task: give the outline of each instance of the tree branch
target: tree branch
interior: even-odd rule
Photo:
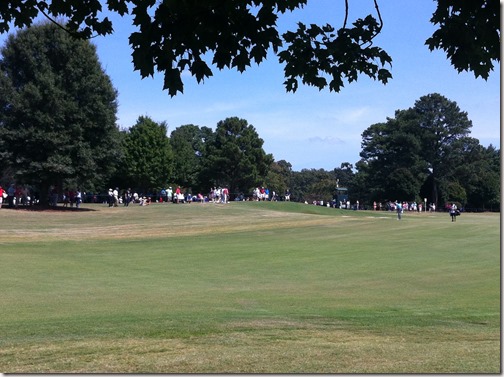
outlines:
[[[375,8],[377,12],[378,17],[380,22],[380,25],[377,31],[374,35],[370,40],[370,41],[376,37],[381,31],[383,27],[383,21],[380,10],[378,4],[378,0],[374,0]]]
[[[383,27],[383,21],[380,10],[378,4],[378,0],[374,0],[375,8],[376,9],[379,21],[379,24],[377,30],[369,39],[369,40],[364,43],[360,44],[361,47],[365,45],[365,44],[369,44],[369,47],[373,45],[373,44],[372,40],[380,33]]]
[[[38,3],[37,7],[42,14],[51,22],[59,28],[61,29],[72,36],[76,38],[83,39],[91,39],[96,37],[99,35],[96,35],[88,37],[83,36],[82,33],[77,32],[69,29],[63,26],[48,15],[42,8]]]
[[[345,17],[343,27],[343,29],[346,28],[348,17],[349,9],[348,0],[345,0]]]

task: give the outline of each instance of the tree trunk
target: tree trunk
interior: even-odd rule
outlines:
[[[49,207],[49,185],[46,183],[42,183],[40,186],[40,190],[39,205],[43,207]]]
[[[433,202],[435,205],[437,210],[439,208],[438,203],[438,183],[436,178],[434,175],[433,180],[433,189],[432,194]]]

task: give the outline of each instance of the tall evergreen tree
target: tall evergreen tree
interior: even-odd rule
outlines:
[[[130,128],[125,137],[124,144],[124,166],[126,169],[123,176],[128,177],[129,184],[134,188],[146,193],[150,190],[158,191],[167,182],[171,175],[173,159],[172,151],[168,136],[166,123],[157,123],[147,116],[140,116],[134,126]]]
[[[115,168],[115,162],[120,152],[117,143],[118,130],[116,126],[117,95],[108,76],[104,72],[98,60],[95,47],[87,41],[78,40],[51,24],[41,24],[11,35],[0,52],[0,146],[3,167],[11,169],[15,181],[37,186],[40,191],[40,201],[46,204],[50,185],[62,186],[67,181],[87,187],[106,181]]]
[[[206,192],[207,186],[200,183],[200,174],[202,166],[201,161],[204,154],[207,143],[211,143],[213,139],[213,131],[207,127],[199,127],[191,124],[181,126],[172,131],[170,141],[174,157],[173,162],[173,181],[186,188],[192,188],[196,191],[201,191]]]
[[[454,199],[454,195],[461,199],[467,198],[461,175],[461,166],[466,173],[470,165],[476,161],[474,151],[480,149],[478,140],[468,137],[472,123],[456,103],[436,93],[419,98],[414,107],[407,110],[397,110],[395,118],[370,126],[363,134],[361,160],[357,165],[360,177],[356,182],[363,184],[370,190],[374,190],[372,199],[379,200],[383,199],[416,200],[425,194],[429,201],[439,205],[442,201]]]
[[[421,147],[420,154],[427,163],[432,176],[432,199],[434,203],[439,204],[439,188],[450,176],[455,166],[448,163],[451,155],[458,153],[459,146],[457,141],[468,136],[473,123],[468,119],[467,112],[461,111],[456,102],[448,100],[447,98],[437,93],[433,93],[422,97],[416,101],[413,110],[418,117],[418,127],[414,128],[421,143]]]
[[[248,124],[247,120],[231,117],[219,122],[216,129],[214,140],[207,146],[202,175],[202,181],[206,180],[209,185],[225,185],[229,187],[231,193],[245,192],[251,192],[253,187],[263,182],[273,161],[272,154],[266,154],[262,147],[264,143],[253,126]]]
[[[363,132],[362,150],[360,154],[363,162],[358,165],[359,170],[367,172],[366,178],[369,195],[367,199],[375,201],[392,200],[416,200],[423,182],[427,175],[427,164],[421,159],[421,141],[415,130],[418,126],[417,115],[411,110],[397,110],[394,119],[387,119],[386,123],[374,124]]]

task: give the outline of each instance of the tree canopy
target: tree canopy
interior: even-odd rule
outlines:
[[[266,153],[263,149],[263,142],[254,127],[245,120],[237,117],[230,117],[218,123],[212,141],[206,145],[201,176],[201,180],[217,186],[228,186],[231,193],[241,192],[246,193],[263,182],[274,159],[272,155]]]
[[[171,134],[170,141],[174,155],[173,166],[173,174],[172,181],[184,187],[191,187],[197,191],[202,191],[205,187],[200,181],[200,177],[202,166],[202,160],[205,155],[206,146],[212,142],[214,135],[213,131],[207,127],[200,127],[191,124],[189,125],[183,125],[175,129]]]
[[[437,205],[449,200],[457,200],[465,205],[470,197],[473,204],[492,203],[496,197],[496,193],[498,170],[495,165],[495,159],[498,155],[493,147],[487,150],[479,144],[478,140],[469,137],[472,122],[468,118],[466,112],[460,110],[456,103],[439,94],[435,93],[421,97],[411,109],[396,111],[395,117],[384,122],[372,125],[363,132],[361,159],[357,165],[359,179],[369,194],[368,199],[375,200],[421,200],[424,196]],[[475,192],[486,194],[476,200]],[[487,182],[483,181],[480,177],[487,177]]]
[[[19,183],[37,184],[41,192],[41,201],[46,200],[49,186],[54,185],[60,189],[63,181],[72,182],[75,187],[86,184],[89,190],[92,182],[106,181],[116,166],[109,162],[117,159],[120,149],[117,142],[118,130],[115,124],[117,107],[116,100],[117,95],[108,76],[104,73],[98,60],[95,49],[88,41],[76,40],[53,25],[48,24],[26,29],[10,37],[1,51],[0,70],[0,150],[3,170]]]
[[[128,186],[140,189],[145,193],[149,189],[161,187],[167,182],[172,173],[172,150],[169,139],[167,135],[167,126],[164,122],[158,123],[146,116],[140,116],[137,120],[136,124],[126,131],[123,140],[123,148],[124,156],[121,162],[120,170],[123,181],[128,183]]]
[[[95,35],[106,35],[113,32],[112,22],[101,14],[106,10],[122,15],[132,14],[137,30],[129,36],[134,66],[143,77],[154,75],[155,70],[164,73],[164,88],[172,97],[183,90],[182,74],[186,69],[199,82],[213,75],[211,65],[219,69],[235,69],[242,72],[254,62],[259,64],[273,52],[284,66],[286,91],[296,91],[300,83],[339,92],[346,81],[355,81],[361,73],[385,84],[392,76],[389,70],[392,60],[388,53],[374,43],[383,26],[378,0],[374,0],[376,12],[357,19],[351,26],[347,24],[349,2],[345,1],[346,8],[345,23],[337,27],[330,25],[306,25],[300,22],[296,30],[280,33],[277,26],[278,17],[284,13],[303,7],[309,0],[108,0],[104,6],[100,0],[77,1],[67,0],[3,0],[0,4],[0,33],[9,31],[12,26],[19,28],[29,26],[41,14],[55,22],[62,17],[66,20],[59,25],[76,37],[89,38]],[[443,48],[455,69],[471,71],[478,77],[487,78],[495,62],[500,62],[500,4],[498,0],[475,0],[471,1],[437,0],[437,8],[430,22],[439,27],[426,42],[430,50]]]

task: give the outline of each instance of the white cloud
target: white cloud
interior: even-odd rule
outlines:
[[[345,141],[337,137],[327,136],[323,137],[317,136],[308,138],[309,143],[319,144],[336,145],[341,144],[345,144]]]

